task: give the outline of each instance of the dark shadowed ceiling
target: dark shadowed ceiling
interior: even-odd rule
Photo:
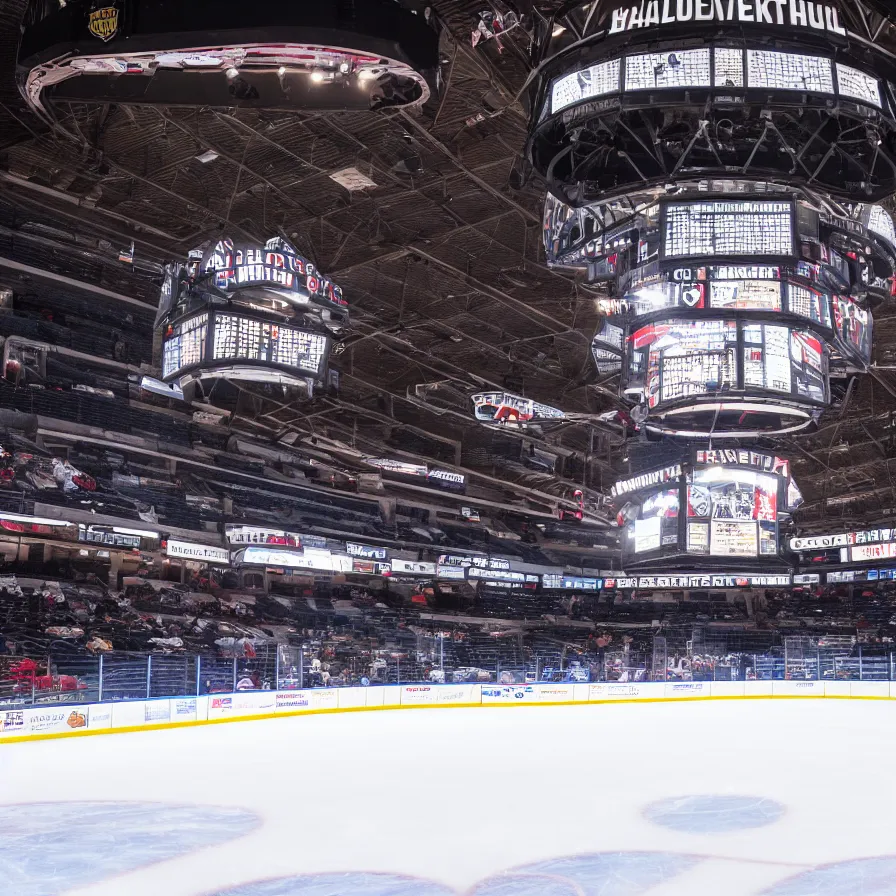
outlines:
[[[529,73],[526,32],[522,28],[473,48],[469,37],[483,3],[435,0],[434,7],[446,27],[442,40],[444,89],[420,111],[307,115],[294,112],[75,105],[61,108],[62,123],[74,139],[51,132],[27,112],[13,81],[13,68],[23,1],[0,7],[0,257],[0,275],[15,288],[25,265],[86,281],[130,299],[137,310],[156,306],[159,281],[152,267],[224,235],[262,240],[279,232],[344,289],[353,319],[333,364],[342,371],[339,395],[320,395],[308,404],[248,398],[231,423],[234,429],[273,439],[316,439],[321,448],[345,446],[367,453],[435,461],[465,470],[482,493],[503,505],[551,513],[572,505],[575,488],[585,492],[586,525],[609,519],[599,497],[621,473],[661,456],[660,446],[629,439],[596,418],[618,406],[614,379],[599,381],[588,350],[597,325],[596,287],[545,268],[541,231],[543,185],[521,163],[527,116],[518,98]],[[827,520],[875,522],[896,505],[892,472],[896,449],[896,328],[891,310],[882,307],[875,315],[876,371],[850,386],[843,402],[825,415],[818,433],[765,446],[789,456],[806,501],[798,522],[823,529]],[[496,432],[472,423],[469,393],[485,388],[508,389],[566,410],[574,419],[523,435]],[[352,193],[329,176],[352,166],[377,186]],[[547,451],[557,457],[554,473],[520,461],[520,438],[528,452]],[[119,264],[117,251],[135,240],[135,268]]]

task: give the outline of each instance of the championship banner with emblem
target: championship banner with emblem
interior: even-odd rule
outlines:
[[[106,42],[113,38],[119,31],[119,8],[114,5],[96,5],[90,11],[88,17],[88,30],[95,36]]]

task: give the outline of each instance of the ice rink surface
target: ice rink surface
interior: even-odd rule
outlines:
[[[775,700],[389,711],[298,717],[162,731],[0,745],[0,892],[5,896],[386,896],[702,896],[811,896],[896,894],[896,704],[887,701]]]

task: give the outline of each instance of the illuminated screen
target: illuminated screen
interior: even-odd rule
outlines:
[[[856,99],[880,107],[881,103],[879,84],[875,78],[849,66],[837,62],[836,66],[838,86],[838,91],[840,95]]]
[[[690,396],[725,390],[736,384],[736,355],[737,329],[734,321],[694,320],[651,325],[642,328],[631,337],[635,349],[648,347],[646,392],[649,406],[654,407],[658,404]]]
[[[475,418],[483,422],[507,424],[518,424],[548,419],[562,419],[565,415],[562,410],[545,405],[515,394],[504,392],[475,393],[472,397]],[[618,357],[614,356],[618,367]]]
[[[756,387],[786,394],[796,393],[800,397],[820,402],[825,401],[825,382],[822,347],[820,340],[812,334],[800,331],[793,331],[786,327],[763,324],[745,324],[743,328],[744,352],[744,387]]]
[[[705,282],[670,282],[666,281],[652,282],[643,280],[633,284],[624,296],[624,301],[628,309],[636,316],[647,314],[664,308],[677,307],[701,309],[705,307]]]
[[[551,114],[555,113],[569,106],[596,96],[618,91],[620,76],[620,60],[606,61],[560,78],[553,83],[551,97]]]
[[[253,286],[261,286],[286,295],[293,295],[293,300],[306,300],[309,295],[340,307],[346,305],[341,289],[319,273],[313,264],[296,253],[294,247],[280,237],[274,237],[262,246],[235,243],[229,239],[220,240],[205,256],[202,263],[203,270],[210,272],[217,288],[229,293]]]
[[[628,388],[640,386],[650,408],[691,396],[707,395],[737,389],[742,381],[744,390],[767,390],[820,403],[827,401],[826,362],[822,342],[813,334],[782,325],[724,320],[695,319],[646,324],[631,334],[629,342]],[[742,354],[737,353],[739,333],[742,341]]]
[[[781,311],[781,285],[779,281],[765,280],[729,280],[729,281],[713,281],[710,288],[710,305],[714,308],[726,308]]]
[[[624,330],[620,327],[609,323],[608,321],[604,320],[603,324],[594,337],[594,341],[617,348],[621,352],[623,344]]]
[[[791,313],[799,315],[827,327],[831,326],[830,312],[827,294],[814,289],[807,288],[796,284],[788,284],[787,288],[788,304],[788,309]]]
[[[880,83],[878,79],[859,70],[823,57],[756,49],[743,50],[732,48],[718,47],[713,50],[713,75],[710,74],[710,50],[706,48],[639,54],[625,57],[624,90],[631,91],[691,87],[701,87],[760,88],[834,94],[834,66],[837,74],[837,94],[881,108]],[[599,63],[554,80],[551,89],[551,114],[591,98],[617,92],[620,85],[620,59]]]
[[[872,321],[870,313],[858,305],[855,301],[848,297],[836,296],[833,305],[836,330],[842,343],[863,361],[870,362],[871,354],[871,341]]]
[[[204,359],[209,315],[204,313],[176,323],[172,326],[172,335],[165,341],[163,349],[163,378],[170,378],[185,368],[201,363]]]
[[[743,53],[740,49],[718,48],[714,52],[714,76],[715,86],[744,87]]]
[[[868,211],[868,229],[887,240],[891,245],[896,246],[896,229],[894,226],[893,220],[889,213],[879,206],[873,204]]]
[[[695,255],[791,255],[793,250],[792,209],[788,202],[715,201],[689,203],[668,204],[665,209],[664,253],[666,257],[681,257]]]
[[[830,59],[819,57],[762,50],[747,49],[747,82],[749,87],[757,87],[830,93],[834,93],[832,66]]]
[[[678,541],[679,491],[677,487],[656,492],[645,499],[638,509],[638,517],[627,529],[630,548],[634,553],[642,553],[656,550],[668,546],[677,548]]]
[[[322,335],[272,322],[219,313],[215,317],[212,361],[243,360],[281,365],[294,368],[312,374],[319,374],[326,358],[327,338]]]
[[[849,557],[851,561],[862,562],[884,559],[890,559],[896,557],[896,543],[891,542],[882,544],[874,545],[853,546],[849,548]]]
[[[777,477],[749,470],[735,468],[713,467],[708,469],[695,471],[689,479],[687,489],[688,501],[687,552],[720,556],[744,556],[771,555],[777,553]]]
[[[744,378],[745,386],[751,386],[789,394],[792,390],[791,369],[789,354],[789,338],[790,332],[786,327],[766,325],[750,325],[744,328]]]
[[[708,48],[672,52],[652,53],[628,56],[625,61],[625,90],[702,86],[706,87],[710,86],[710,52]]]

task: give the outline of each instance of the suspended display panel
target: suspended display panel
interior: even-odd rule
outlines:
[[[800,492],[790,476],[790,463],[778,456],[743,450],[697,450],[677,468],[667,467],[621,481],[612,491],[618,510],[617,522],[622,529],[623,562],[625,566],[665,561],[674,556],[697,556],[710,563],[715,558],[772,558],[779,554],[779,528],[781,521],[802,503]]]
[[[218,241],[202,258],[202,272],[208,274],[215,289],[231,297],[238,297],[244,294],[253,298],[259,295],[276,295],[295,305],[303,305],[312,302],[344,312],[347,306],[341,288],[317,271],[313,263],[299,255],[291,244],[280,237],[274,237],[262,245],[241,243],[228,239]]]
[[[687,552],[720,556],[751,557],[773,555],[778,553],[777,518],[778,477],[733,467],[713,467],[696,471],[687,480]]]
[[[671,258],[694,256],[789,256],[793,254],[793,206],[788,202],[720,201],[669,203],[664,206],[664,219],[662,249],[664,257]]]
[[[163,349],[163,379],[168,380],[190,374],[198,377],[219,375],[222,370],[230,377],[248,380],[257,379],[267,381],[271,379],[264,371],[281,371],[288,375],[319,380],[323,377],[331,341],[324,335],[260,318],[218,311],[202,313],[176,321],[167,328]]]
[[[507,392],[484,392],[471,395],[475,417],[479,422],[512,425],[517,425],[562,419],[566,416],[562,410]]]

